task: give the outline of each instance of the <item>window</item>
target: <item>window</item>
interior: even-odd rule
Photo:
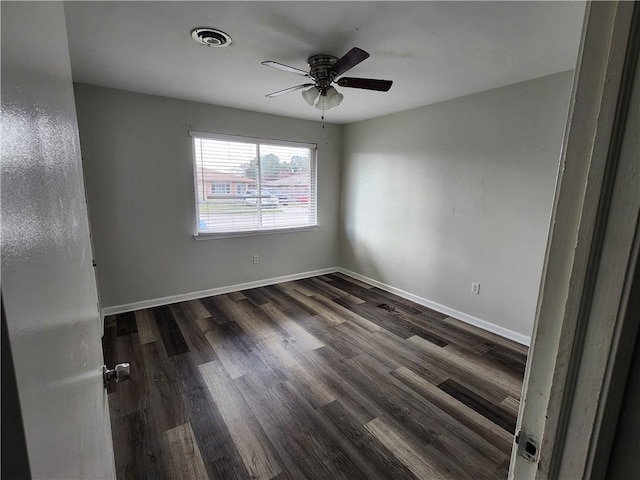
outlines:
[[[211,194],[230,194],[231,192],[231,183],[217,182],[213,182],[215,183],[211,183]]]
[[[198,236],[220,236],[313,227],[317,225],[316,188],[316,145],[310,144],[194,132],[189,132],[193,138],[194,160],[195,198]]]

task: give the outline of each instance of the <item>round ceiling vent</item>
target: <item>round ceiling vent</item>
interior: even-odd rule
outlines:
[[[225,47],[231,44],[231,37],[222,31],[210,28],[196,28],[191,33],[193,38],[197,43],[212,47]]]

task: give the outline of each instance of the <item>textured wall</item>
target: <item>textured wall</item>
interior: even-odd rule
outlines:
[[[98,280],[103,308],[336,266],[338,259],[337,232],[338,228],[339,165],[342,126],[328,125],[323,129],[320,123],[261,114],[179,100],[76,84],[75,89],[91,221],[98,268]],[[193,238],[195,208],[191,138],[186,134],[190,130],[318,143],[318,214],[319,226],[318,230],[199,241]],[[251,258],[259,254],[260,264],[254,265]]]
[[[525,336],[531,335],[543,262],[557,171],[570,93],[572,73],[566,72],[346,126],[344,134],[341,216],[341,265],[348,269]],[[481,283],[480,295],[470,295],[471,282]]]

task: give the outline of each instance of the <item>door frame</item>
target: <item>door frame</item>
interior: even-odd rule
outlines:
[[[638,98],[638,84],[634,77],[637,68],[640,25],[640,7],[634,2],[589,2],[586,7],[582,39],[560,165],[541,287],[517,427],[521,438],[532,438],[540,444],[533,461],[525,460],[516,444],[512,453],[509,478],[604,478],[627,372],[638,329],[638,322],[629,312],[635,311],[640,300],[630,295],[634,277],[638,276],[640,189],[638,185],[638,136],[626,134],[627,120],[638,123],[630,104]]]

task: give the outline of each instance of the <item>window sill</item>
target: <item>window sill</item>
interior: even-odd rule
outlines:
[[[303,231],[311,231],[318,230],[319,225],[313,225],[311,226],[266,230],[262,230],[237,232],[211,233],[198,233],[193,235],[194,239],[199,241],[206,240],[224,239],[241,237],[273,234],[298,232]]]

